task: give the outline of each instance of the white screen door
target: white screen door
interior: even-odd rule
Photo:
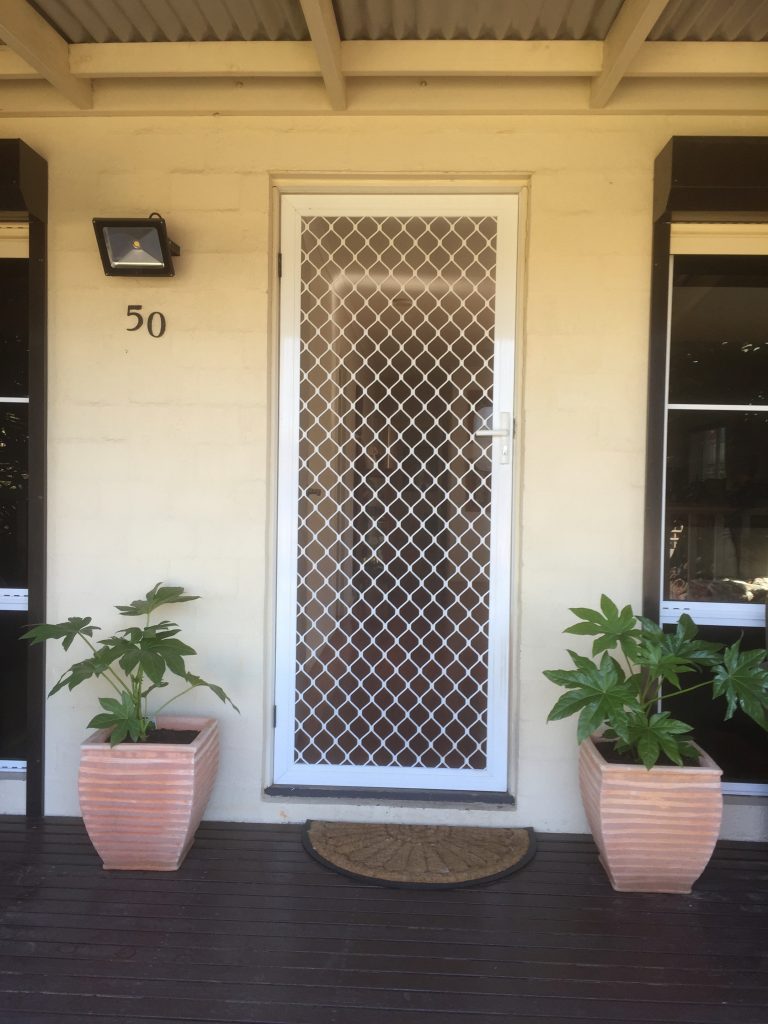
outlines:
[[[275,784],[506,791],[508,778],[509,656],[512,512],[512,417],[517,229],[517,196],[362,196],[283,196],[281,216],[281,312],[275,766]]]

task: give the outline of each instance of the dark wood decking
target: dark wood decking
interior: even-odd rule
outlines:
[[[77,819],[49,819],[33,827],[16,818],[0,818],[0,1021],[4,1024],[157,1024],[161,1022],[227,1022],[269,1024],[564,1024],[578,1021],[671,1024],[768,1024],[768,845],[723,844],[691,896],[620,895],[611,891],[586,837],[540,836],[538,857],[522,871],[488,887],[445,892],[391,890],[358,883],[324,869],[303,854],[297,826],[204,824],[185,864],[177,873],[104,873]]]

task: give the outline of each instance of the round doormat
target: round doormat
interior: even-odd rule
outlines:
[[[374,824],[316,821],[306,821],[302,836],[303,844],[308,853],[322,864],[345,875],[393,887],[412,888],[453,888],[494,881],[523,867],[533,858],[535,851],[534,829]]]

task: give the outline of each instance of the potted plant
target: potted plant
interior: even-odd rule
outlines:
[[[143,624],[131,626],[96,642],[92,639],[97,628],[90,618],[71,617],[63,623],[34,625],[23,637],[35,644],[58,639],[66,652],[77,639],[89,647],[90,656],[69,666],[48,695],[71,689],[96,676],[114,692],[98,699],[102,709],[87,725],[97,730],[82,743],[78,785],[81,810],[86,829],[106,869],[175,870],[186,856],[212,790],[218,766],[218,724],[213,718],[163,715],[169,704],[198,687],[208,688],[222,701],[232,703],[223,689],[188,671],[185,658],[197,652],[178,637],[179,627],[171,621],[150,622],[154,612],[162,606],[197,600],[196,596],[184,593],[183,587],[157,584],[141,599],[117,608],[121,615],[145,619]],[[171,675],[182,686],[152,713],[147,703],[151,694],[166,694]]]
[[[728,647],[700,639],[696,625],[688,615],[681,616],[674,632],[665,632],[658,624],[635,614],[630,605],[621,609],[603,594],[599,609],[571,608],[578,621],[564,632],[594,638],[591,658],[569,650],[574,669],[545,671],[544,676],[565,690],[548,715],[549,722],[578,714],[579,770],[581,793],[588,821],[613,888],[621,891],[688,892],[707,864],[717,839],[722,813],[721,768],[691,740],[691,727],[666,710],[666,701],[699,688],[711,687],[712,699],[725,699],[724,718],[730,718],[738,707],[768,730],[768,675],[765,650],[741,651],[740,640]]]

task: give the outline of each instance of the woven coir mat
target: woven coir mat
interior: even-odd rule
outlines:
[[[305,825],[302,836],[303,845],[309,854],[325,866],[351,877],[394,887],[415,888],[454,888],[493,881],[522,868],[534,857],[535,837],[532,828],[479,828],[475,827],[377,824],[314,821],[310,820]]]

